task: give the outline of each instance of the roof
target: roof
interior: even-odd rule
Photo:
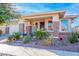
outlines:
[[[60,18],[63,18],[65,13],[65,11],[54,11],[56,12],[51,12],[41,13],[29,15],[25,16],[21,16],[22,19],[29,19],[34,18],[47,17],[54,15],[52,14],[57,14],[58,13]]]
[[[23,16],[21,16],[21,19],[28,19],[26,20],[36,19],[41,18],[39,19],[43,18],[47,18],[50,17],[48,18],[52,17],[53,14],[59,14],[59,18],[62,20],[67,19],[69,20],[70,18],[72,20],[76,18],[77,17],[79,16],[77,15],[68,15],[64,16],[65,12],[64,10],[60,11],[56,11],[52,12],[40,13],[34,14]]]
[[[77,17],[79,16],[77,15],[67,15],[62,18],[64,19],[72,19],[72,20],[76,18]]]

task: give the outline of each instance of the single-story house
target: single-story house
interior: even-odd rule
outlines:
[[[71,26],[71,24],[73,21],[77,16],[78,15],[65,15],[65,11],[54,11],[56,12],[52,12],[42,13],[36,14],[24,16],[21,16],[19,23],[19,29],[21,30],[18,30],[22,33],[26,32],[27,34],[31,34],[34,30],[36,28],[40,28],[41,29],[42,28],[43,29],[52,35],[53,35],[54,38],[59,38],[59,33],[62,32],[71,32],[72,31]],[[64,21],[62,20],[67,20],[68,21],[67,24],[67,29],[68,27],[67,31],[63,31],[61,27],[61,21]]]

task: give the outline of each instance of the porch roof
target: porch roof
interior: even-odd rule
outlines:
[[[67,15],[62,18],[64,19],[71,19],[72,20],[78,17],[78,15]]]
[[[65,13],[65,11],[54,11],[56,12],[51,12],[41,13],[29,15],[25,16],[21,16],[21,19],[27,19],[25,20],[30,19],[39,18],[52,17],[53,14],[59,14],[59,18],[63,18]]]
[[[71,20],[72,24],[73,22],[73,20],[79,16],[77,15],[68,15],[64,16],[61,20],[66,20],[64,19]]]

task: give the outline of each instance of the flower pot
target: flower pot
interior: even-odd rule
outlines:
[[[16,40],[16,38],[12,38],[12,42],[15,42]]]

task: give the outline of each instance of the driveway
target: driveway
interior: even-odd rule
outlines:
[[[46,49],[41,49],[28,47],[16,46],[9,45],[5,44],[0,44],[0,53],[11,54],[9,55],[20,56],[79,56],[79,53],[74,52],[62,51],[58,50]]]
[[[27,47],[16,46],[12,46],[4,44],[0,44],[0,53],[4,53],[13,55],[18,56],[58,56],[56,54],[44,49],[40,49]]]

